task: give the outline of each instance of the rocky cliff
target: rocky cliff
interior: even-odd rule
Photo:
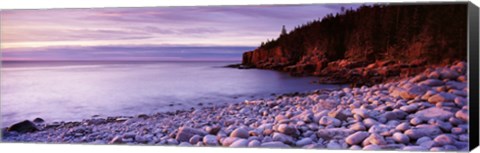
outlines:
[[[341,83],[372,84],[386,81],[400,77],[411,76],[423,71],[426,67],[445,64],[460,60],[466,60],[467,20],[467,4],[435,4],[419,5],[383,5],[363,6],[355,10],[346,10],[336,14],[327,15],[323,19],[313,21],[297,27],[288,33],[283,32],[278,38],[264,43],[254,50],[244,53],[242,64],[249,67],[264,69],[271,69],[288,72],[295,75],[311,75],[323,77],[319,82],[326,83]]]

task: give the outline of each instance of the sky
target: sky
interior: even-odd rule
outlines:
[[[341,7],[356,9],[357,5],[346,5],[324,4],[322,5],[274,5],[240,6],[176,7],[113,8],[24,10],[1,10],[0,15],[0,48],[2,55],[2,60],[241,60],[242,53],[256,48],[261,42],[278,37],[282,26],[285,25],[287,31],[294,27],[316,19],[320,19],[327,14],[340,12]]]

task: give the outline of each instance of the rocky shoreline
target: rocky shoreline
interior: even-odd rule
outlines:
[[[444,151],[468,151],[468,104],[467,97],[468,93],[466,72],[467,68],[465,62],[458,62],[453,65],[428,69],[418,75],[402,80],[374,85],[370,87],[363,86],[359,88],[346,88],[334,91],[319,91],[308,93],[276,97],[271,99],[252,100],[234,104],[214,106],[195,110],[160,113],[149,115],[140,115],[132,117],[115,117],[86,119],[80,122],[71,122],[51,124],[42,124],[40,119],[35,122],[26,121],[2,130],[2,142],[37,142],[103,144],[137,144],[160,145],[243,147],[294,148],[319,148],[338,149],[391,150]]]

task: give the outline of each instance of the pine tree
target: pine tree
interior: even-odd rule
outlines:
[[[286,33],[285,25],[283,25],[282,30],[280,36],[286,35],[287,31]]]

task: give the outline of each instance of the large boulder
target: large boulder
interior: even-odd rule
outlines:
[[[39,130],[39,128],[32,122],[28,120],[27,120],[14,124],[7,129],[7,131],[14,131],[20,133],[34,132]]]

